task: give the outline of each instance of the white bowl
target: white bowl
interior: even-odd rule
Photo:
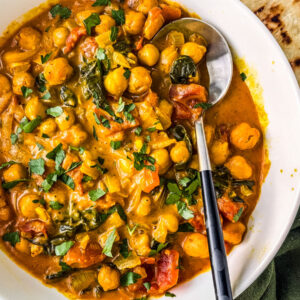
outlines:
[[[268,116],[269,124],[266,130],[266,138],[271,166],[267,177],[263,185],[260,199],[250,219],[248,231],[242,244],[236,247],[228,256],[231,281],[235,297],[242,293],[262,272],[274,257],[285,238],[292,224],[299,206],[300,172],[300,134],[300,101],[299,88],[291,68],[281,49],[270,33],[254,14],[237,0],[180,0],[181,3],[218,28],[224,34],[235,53],[239,57],[244,58],[252,71],[247,71],[248,78],[255,77],[263,90],[264,108]],[[47,288],[13,263],[4,253],[0,252],[0,299],[44,300],[61,299],[66,299],[54,289]],[[207,272],[172,290],[177,295],[177,299],[214,299],[214,294],[211,273]],[[43,1],[39,0],[1,0],[2,8],[0,12],[0,32],[4,30],[9,23]],[[257,90],[253,89],[250,91],[257,94]]]

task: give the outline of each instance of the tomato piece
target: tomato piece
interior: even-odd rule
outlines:
[[[181,17],[181,9],[176,7],[171,6],[164,4],[159,5],[161,6],[162,10],[162,14],[166,22],[172,21],[178,19]]]
[[[104,260],[106,256],[102,253],[102,249],[100,245],[98,243],[94,242],[90,242],[85,249],[81,248],[79,243],[77,242],[67,253],[64,257],[63,261],[72,267],[77,268],[86,268],[100,262]]]
[[[93,58],[95,55],[98,48],[98,45],[94,37],[87,37],[84,41],[80,46],[80,48],[86,58]]]
[[[146,193],[150,193],[155,187],[159,186],[160,182],[159,176],[158,174],[159,168],[157,164],[155,164],[155,171],[150,170],[146,168],[143,168],[139,173],[137,177],[137,181],[139,185],[140,184],[142,191],[144,191]]]
[[[150,294],[160,294],[164,292],[177,284],[179,273],[178,265],[179,263],[179,253],[175,250],[171,250],[167,249],[162,252],[159,259],[157,263],[157,268],[155,273],[155,277],[151,283],[151,287],[149,291]]]
[[[205,223],[203,215],[199,213],[195,213],[193,218],[188,222],[194,227],[197,232],[201,233],[205,233],[206,231]]]
[[[192,119],[192,121],[196,121],[200,116],[202,112],[202,107],[195,107],[196,104],[201,103],[207,102],[207,93],[206,88],[202,86],[197,84],[177,84],[171,86],[169,93],[169,98],[173,101],[175,108],[175,118],[180,119]]]
[[[238,221],[240,216],[244,210],[245,208],[245,204],[240,202],[235,202],[230,199],[226,196],[222,196],[221,198],[217,199],[218,207],[222,215],[229,220],[234,223]]]
[[[20,230],[23,232],[31,233],[34,237],[35,236],[39,234],[42,234],[47,235],[46,230],[46,226],[45,222],[38,220],[31,220],[20,226]]]
[[[66,45],[63,50],[63,54],[67,54],[72,51],[75,46],[82,36],[88,35],[87,34],[85,27],[77,27],[73,29],[72,30],[66,40]]]

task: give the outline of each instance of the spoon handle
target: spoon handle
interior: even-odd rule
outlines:
[[[214,187],[210,162],[206,143],[203,120],[202,117],[195,123],[199,159],[201,183],[202,183],[202,191],[206,228],[208,239],[209,248],[213,279],[216,297],[219,300],[232,300],[232,294],[229,274],[223,235]]]

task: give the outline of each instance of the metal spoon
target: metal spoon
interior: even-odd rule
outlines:
[[[230,280],[222,230],[212,176],[212,172],[205,136],[203,120],[203,114],[195,123],[199,160],[205,218],[206,229],[208,238],[210,257],[216,298],[224,300],[232,299],[232,294]],[[229,47],[225,39],[219,31],[211,25],[201,20],[193,18],[183,18],[168,24],[161,29],[155,36],[152,41],[155,45],[161,45],[167,34],[172,30],[176,30],[182,32],[187,39],[193,33],[197,33],[204,37],[208,44],[206,58],[210,80],[209,87],[209,103],[213,105],[222,99],[228,91],[232,78],[233,68],[232,55]]]

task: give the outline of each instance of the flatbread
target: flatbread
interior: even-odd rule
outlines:
[[[300,86],[300,0],[240,0],[246,5],[256,14],[272,33],[284,51],[296,75],[299,84]]]

